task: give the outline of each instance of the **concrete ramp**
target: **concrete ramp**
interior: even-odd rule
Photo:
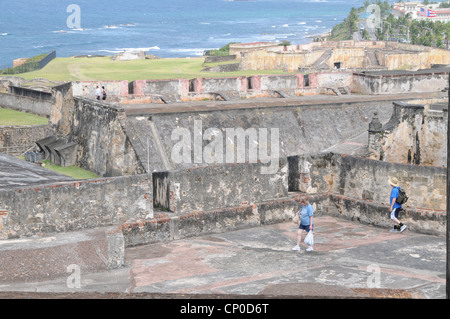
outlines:
[[[155,125],[151,116],[138,116],[136,117],[129,117],[124,125],[124,129],[131,143],[142,166],[149,173],[154,171],[167,170],[172,169],[168,160],[166,152],[161,143],[158,129]]]
[[[328,49],[314,62],[313,67],[319,69],[329,69],[330,67],[327,62],[328,60],[332,55],[333,51],[333,49]]]

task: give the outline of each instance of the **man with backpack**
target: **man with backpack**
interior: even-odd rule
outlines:
[[[398,180],[394,177],[389,179],[389,183],[392,188],[390,195],[390,217],[394,223],[394,227],[393,232],[402,232],[408,227],[398,220],[399,212],[403,210],[401,205],[407,201],[407,197],[403,190],[399,186]]]

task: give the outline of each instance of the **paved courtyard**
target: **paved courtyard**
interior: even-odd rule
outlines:
[[[226,296],[290,298],[324,297],[329,298],[364,298],[371,297],[438,299],[445,299],[446,238],[415,233],[407,230],[403,233],[393,233],[388,230],[330,216],[316,216],[315,243],[313,252],[306,252],[304,248],[299,252],[292,251],[296,237],[296,226],[289,222],[204,236],[142,246],[127,248],[125,266],[119,269],[97,273],[81,274],[80,287],[68,287],[68,277],[58,278],[44,282],[20,283],[0,285],[0,296],[7,297],[9,292],[21,293],[26,292],[60,294],[77,292],[80,297],[89,297],[89,294],[102,293],[114,298],[122,294],[159,297],[176,296]]]

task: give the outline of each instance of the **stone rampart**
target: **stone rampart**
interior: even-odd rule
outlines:
[[[153,211],[152,184],[151,175],[135,175],[133,176],[109,178],[47,184],[29,187],[22,187],[0,190],[1,213],[0,218],[0,239],[7,239],[86,229],[104,226],[117,225],[137,219],[146,219],[153,218]]]

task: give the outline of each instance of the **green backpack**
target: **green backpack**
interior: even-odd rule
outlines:
[[[399,194],[397,199],[396,200],[397,203],[399,204],[403,204],[407,202],[408,198],[404,189],[399,188]]]

